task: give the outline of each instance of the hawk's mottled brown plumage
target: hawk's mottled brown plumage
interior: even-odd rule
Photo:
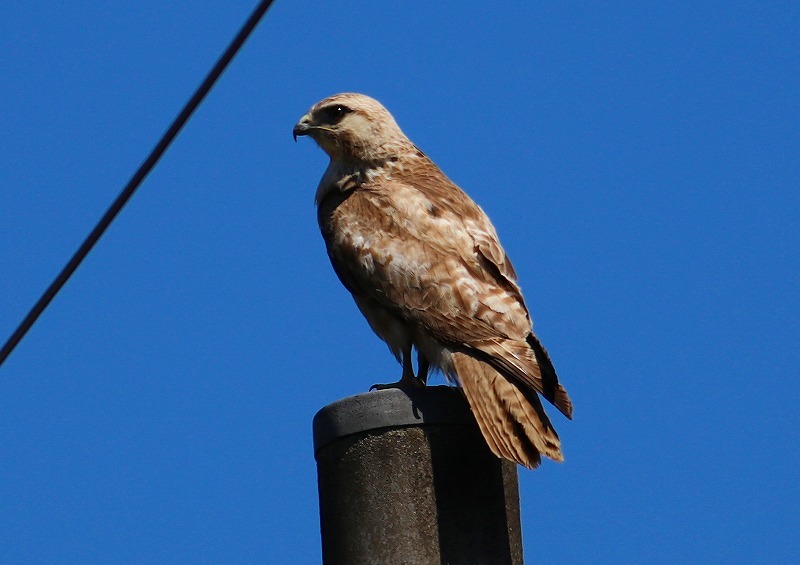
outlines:
[[[532,468],[540,463],[540,452],[561,462],[560,442],[537,396],[537,391],[569,418],[573,407],[544,349],[532,332],[531,321],[510,262],[489,219],[483,211],[404,135],[387,110],[375,100],[361,94],[339,94],[318,102],[295,126],[294,135],[310,135],[331,158],[316,193],[319,223],[333,267],[373,329],[385,341],[403,366],[402,380],[390,386],[424,384],[429,365],[442,370],[448,378],[460,384],[490,449],[497,455]],[[419,376],[414,376],[411,358],[412,347],[419,352]]]

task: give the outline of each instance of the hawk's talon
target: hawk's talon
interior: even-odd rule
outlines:
[[[414,376],[409,377],[411,378],[404,377],[399,381],[393,383],[381,384],[373,384],[368,391],[378,390],[397,389],[421,389],[426,387],[425,382]]]

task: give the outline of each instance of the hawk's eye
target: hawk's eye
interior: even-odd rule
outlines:
[[[338,123],[346,114],[350,112],[350,109],[344,106],[340,105],[333,105],[323,109],[323,114],[325,118],[326,122],[333,124]]]

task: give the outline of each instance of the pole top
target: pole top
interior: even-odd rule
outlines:
[[[456,387],[444,386],[428,386],[418,389],[401,389],[397,388],[373,391],[352,396],[333,402],[319,410],[313,420],[313,435],[315,452],[330,443],[344,436],[371,430],[429,424],[444,425],[475,425],[474,419],[463,396]]]

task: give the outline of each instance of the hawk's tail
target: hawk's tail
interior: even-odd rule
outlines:
[[[462,352],[453,352],[452,361],[460,383],[481,431],[491,450],[499,457],[514,461],[528,468],[539,466],[541,453],[559,462],[563,461],[559,439],[535,391],[522,388],[498,372],[488,364]]]

